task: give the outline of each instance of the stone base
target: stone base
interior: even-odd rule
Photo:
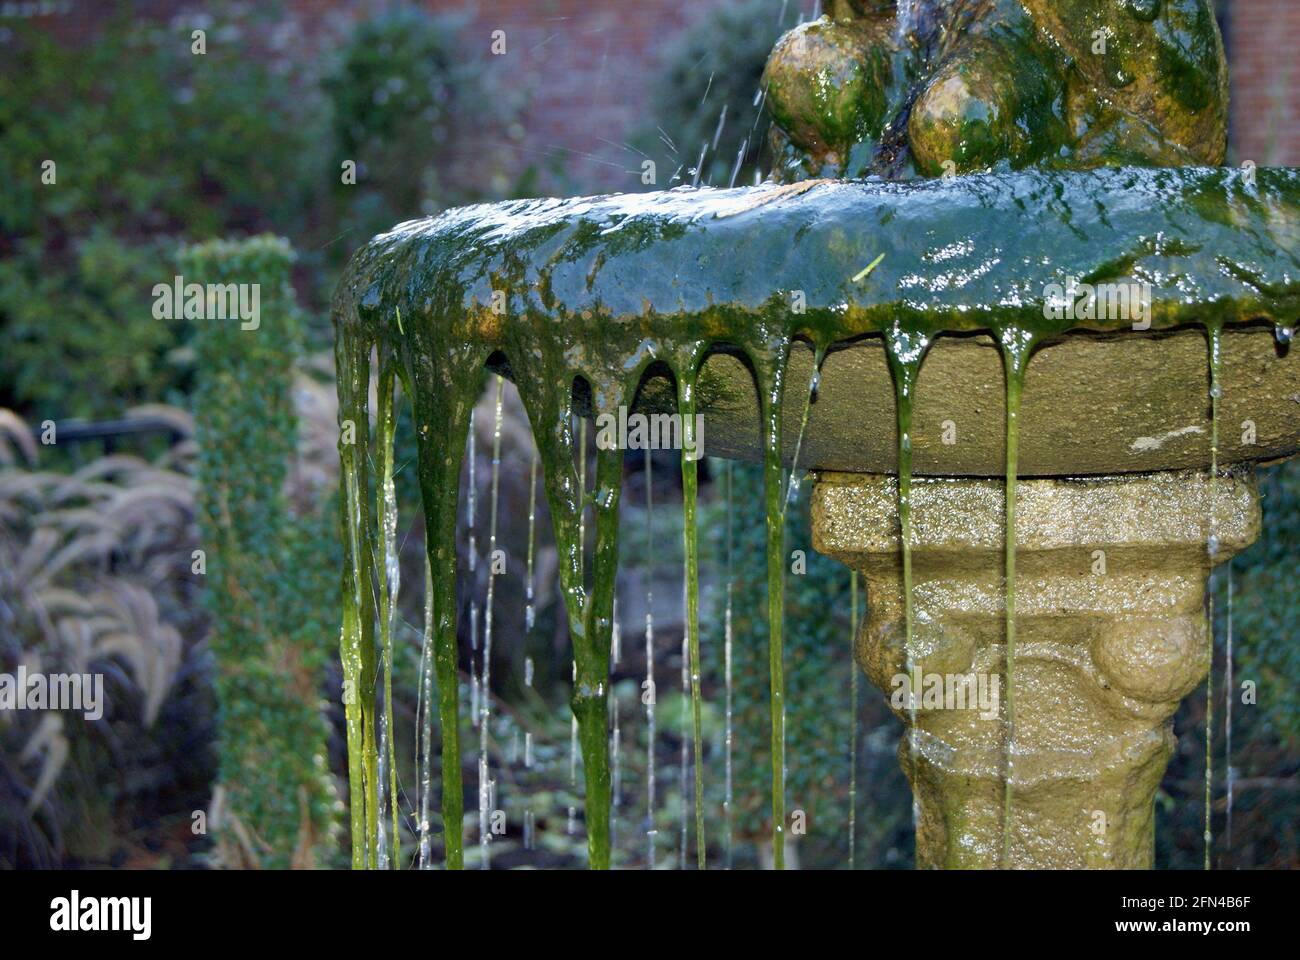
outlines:
[[[917,696],[914,712],[907,704],[908,674],[897,484],[892,476],[824,473],[818,476],[813,501],[814,546],[863,574],[869,611],[856,640],[856,659],[906,725],[899,756],[913,786],[918,811],[917,864],[924,867],[991,868],[1001,864],[1004,783],[1012,784],[1009,866],[1038,868],[1149,867],[1153,858],[1153,798],[1175,743],[1170,720],[1180,700],[1205,679],[1209,644],[1203,594],[1211,563],[1223,562],[1256,539],[1260,520],[1253,476],[1211,480],[1205,472],[1170,472],[1101,478],[1021,480],[1018,485],[1016,641],[1014,679],[1014,731],[1008,753],[1006,653],[1004,484],[1001,480],[916,478],[912,490],[913,633],[910,656]]]

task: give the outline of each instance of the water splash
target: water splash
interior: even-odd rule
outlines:
[[[856,662],[856,638],[858,630],[858,571],[852,571],[850,577],[850,679],[850,731],[849,764],[850,772],[848,802],[849,806],[848,825],[848,869],[856,870],[856,827],[858,740],[858,677],[859,669]]]

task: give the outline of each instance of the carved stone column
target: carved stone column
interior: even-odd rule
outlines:
[[[1083,479],[1029,479],[1018,482],[1016,647],[1014,674],[1014,738],[1010,754],[1011,817],[1009,866],[1030,868],[1149,867],[1153,856],[1153,798],[1175,744],[1170,716],[1207,673],[1208,636],[1203,601],[1214,539],[1214,562],[1223,562],[1257,538],[1260,519],[1253,476],[1211,482],[1207,472],[1169,472]],[[918,867],[997,867],[1001,851],[1004,782],[1008,779],[1005,664],[1004,485],[1002,480],[918,478],[913,481],[913,670],[920,679],[913,731],[907,706],[904,601],[896,477],[822,472],[814,488],[814,546],[863,574],[869,611],[856,640],[856,658],[873,683],[889,694],[908,732],[900,745],[900,760],[911,781],[918,810]]]

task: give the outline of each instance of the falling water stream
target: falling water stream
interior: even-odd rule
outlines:
[[[1006,612],[1004,670],[1005,681],[1004,718],[1005,722],[1001,865],[1005,869],[1011,866],[1013,784],[1015,776],[1015,696],[1017,523],[1020,404],[1025,374],[1035,338],[1031,331],[1009,326],[1000,333],[1006,388],[1005,575],[1005,604]]]
[[[733,504],[733,477],[732,462],[727,460],[724,467],[725,483],[725,565],[724,660],[725,717],[724,722],[724,864],[726,869],[731,869],[733,864],[733,816],[734,792],[733,773],[734,718],[732,657],[733,649],[733,531],[732,526]]]
[[[698,457],[686,452],[697,450],[695,428],[697,367],[692,366],[678,382],[678,407],[684,432],[681,470],[683,493],[683,519],[686,574],[686,631],[689,662],[689,681],[692,718],[692,736],[694,767],[694,795],[697,865],[702,871],[706,864],[705,809],[703,771],[701,671],[699,637],[699,579],[697,513]]]
[[[385,840],[382,814],[378,824],[378,866],[382,869],[395,861],[400,844],[396,762],[392,729],[393,715],[392,676],[393,634],[395,627],[400,576],[396,538],[397,512],[394,479],[394,458],[393,441],[395,433],[394,377],[391,372],[380,376],[378,422],[380,437],[382,481],[379,541],[384,573],[379,582],[380,629],[383,652],[383,707],[380,730],[379,808],[381,812],[386,791],[391,812],[392,832],[392,854]]]
[[[594,482],[586,488],[585,419],[628,407],[652,362],[666,362],[676,381],[679,413],[698,409],[697,376],[708,350],[724,343],[747,359],[757,388],[766,505],[773,861],[781,869],[785,860],[784,512],[787,502],[782,435],[785,365],[794,339],[807,338],[821,355],[833,344],[867,334],[884,334],[898,398],[899,494],[907,657],[911,658],[911,396],[927,346],[939,333],[992,330],[1002,348],[1006,380],[1006,694],[1002,863],[1010,865],[1013,833],[1016,491],[1019,397],[1033,344],[1075,327],[1074,321],[1046,320],[1033,291],[1045,275],[1162,277],[1143,258],[1178,259],[1178,291],[1159,289],[1153,309],[1155,329],[1200,322],[1217,342],[1224,323],[1283,316],[1300,296],[1294,282],[1263,275],[1267,241],[1233,221],[1253,216],[1259,230],[1300,192],[1300,178],[1286,171],[1258,171],[1259,185],[1243,190],[1230,170],[1127,170],[1110,172],[1009,174],[916,185],[828,183],[480,206],[409,224],[376,239],[355,258],[336,298],[340,425],[354,430],[355,442],[340,441],[346,557],[341,653],[346,685],[354,866],[389,862],[379,818],[385,796],[393,808],[393,845],[398,841],[392,743],[375,717],[376,649],[382,650],[384,715],[391,716],[391,615],[397,584],[375,574],[375,558],[392,547],[390,390],[396,376],[414,407],[429,562],[432,660],[442,736],[442,825],[447,867],[463,866],[456,668],[456,512],[464,444],[483,366],[507,366],[532,425],[558,553],[558,579],[573,648],[574,686],[571,701],[586,786],[584,819],[591,867],[610,866],[609,671],[624,451],[596,449]],[[910,189],[927,198],[926,214],[997,248],[998,271],[958,264],[944,283],[916,240],[877,229],[857,241],[851,225],[907,217]],[[697,863],[704,864],[695,464],[683,460],[688,682],[695,757]],[[1177,250],[1152,245],[1152,220],[1186,215],[1204,235],[1204,246]],[[372,349],[379,361],[381,491],[372,501],[368,393]],[[1128,199],[1082,225],[1083,211],[1101,204],[1113,179]],[[805,314],[788,310],[788,290],[812,291]],[[880,272],[862,286],[858,266],[876,254]],[[755,270],[747,258],[773,256],[772,242],[781,247],[772,269]],[[654,794],[647,784],[647,831],[653,860]],[[587,509],[594,511],[592,560],[586,567]],[[576,406],[574,382],[586,381],[589,410]],[[792,216],[814,225],[790,241]],[[381,785],[376,730],[389,781]],[[1028,239],[1007,225],[1036,223]],[[652,658],[652,624],[646,621],[647,655]],[[489,697],[486,652],[481,699]],[[919,757],[911,723],[910,764]],[[779,230],[764,230],[766,206]],[[1126,326],[1099,319],[1096,330]],[[422,808],[422,860],[428,840]],[[1026,222],[1025,208],[1046,212]]]
[[[651,448],[647,446],[644,452],[645,510],[646,516],[646,551],[644,565],[646,580],[645,644],[646,676],[643,686],[643,695],[646,711],[647,732],[646,775],[646,819],[647,863],[649,869],[655,869],[656,840],[655,797],[656,701],[653,605],[654,547],[653,502],[653,478]]]
[[[488,577],[484,613],[483,647],[480,673],[479,764],[479,820],[481,869],[490,869],[490,854],[493,783],[490,775],[489,750],[491,712],[491,663],[494,622],[494,604],[497,569],[497,537],[500,472],[501,435],[503,415],[504,378],[498,375],[496,381],[492,443],[491,478],[489,512],[489,550]]]
[[[433,621],[433,586],[427,551],[424,566],[424,624],[420,665],[420,693],[417,711],[419,790],[419,817],[418,824],[419,852],[418,865],[420,869],[432,869],[433,863],[431,846],[432,826],[430,821],[432,797],[432,759],[433,719],[431,711],[434,700],[434,686],[432,661],[434,628]]]
[[[918,754],[916,701],[920,691],[916,689],[915,666],[913,661],[914,641],[914,613],[912,571],[912,466],[913,462],[912,415],[916,380],[931,338],[924,334],[915,334],[896,328],[886,346],[894,383],[897,425],[898,499],[904,616],[903,648],[908,689],[906,698],[908,713],[908,749],[909,779],[914,791],[918,788],[917,768]],[[918,827],[919,809],[915,798],[912,804],[913,828]]]
[[[1217,526],[1217,507],[1216,498],[1219,480],[1219,441],[1222,358],[1223,325],[1221,320],[1213,320],[1206,323],[1209,351],[1211,426],[1211,459],[1208,490],[1209,506],[1208,510],[1209,530],[1207,541],[1207,559],[1211,572],[1215,566],[1220,544]],[[1204,819],[1204,869],[1211,870],[1212,840],[1213,732],[1213,710],[1214,688],[1213,676],[1214,636],[1213,586],[1206,592],[1207,604],[1206,626],[1207,636],[1206,672],[1205,774]]]
[[[853,665],[850,669],[850,723],[848,817],[848,870],[856,870],[856,831],[858,740],[858,670]],[[858,627],[858,571],[852,571],[850,575],[850,640],[849,644],[850,664],[854,662]]]
[[[1234,769],[1232,765],[1232,709],[1234,697],[1233,602],[1234,589],[1231,558],[1225,568],[1227,591],[1225,670],[1225,784],[1225,842],[1228,849],[1232,849],[1233,804],[1234,794]]]

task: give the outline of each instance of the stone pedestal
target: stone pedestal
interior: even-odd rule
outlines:
[[[992,868],[1001,860],[1004,783],[1011,782],[1010,867],[1150,867],[1153,855],[1153,799],[1175,743],[1170,720],[1180,701],[1206,677],[1209,638],[1202,600],[1210,567],[1250,544],[1259,533],[1259,507],[1253,477],[1211,479],[1196,471],[1079,479],[1032,479],[1018,483],[1016,647],[1014,673],[1014,736],[1007,754],[1004,484],[1002,480],[917,478],[912,485],[913,627],[911,658],[917,699],[914,716],[907,703],[904,599],[896,477],[822,472],[814,488],[814,547],[856,569],[865,579],[868,612],[856,641],[856,659],[906,724],[899,758],[912,783],[918,812],[917,861],[921,867]]]

